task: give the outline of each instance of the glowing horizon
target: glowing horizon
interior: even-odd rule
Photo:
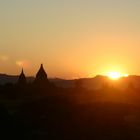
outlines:
[[[124,74],[119,72],[113,71],[115,72],[109,72],[107,75],[110,79],[115,80],[117,80],[123,77],[128,77],[130,75],[128,74]]]

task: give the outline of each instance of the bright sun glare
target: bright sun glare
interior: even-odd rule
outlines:
[[[117,80],[121,78],[122,77],[128,77],[128,74],[122,74],[119,72],[109,72],[107,75],[110,79],[115,80]]]

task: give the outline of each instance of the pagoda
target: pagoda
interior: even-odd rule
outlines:
[[[22,70],[20,76],[19,74],[18,83],[20,85],[26,85],[27,83],[25,75],[23,69]]]
[[[41,64],[40,68],[36,75],[35,82],[35,83],[40,84],[44,84],[49,83],[49,81],[47,75],[47,74],[44,69],[43,64]]]

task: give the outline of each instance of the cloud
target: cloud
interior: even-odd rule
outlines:
[[[9,60],[9,57],[5,55],[0,55],[0,61],[5,62]]]
[[[28,60],[18,60],[17,62],[16,60],[16,65],[22,68],[29,68],[31,64]]]

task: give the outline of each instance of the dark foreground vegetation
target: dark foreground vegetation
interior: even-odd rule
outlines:
[[[98,90],[94,90],[90,91],[85,89],[80,86],[81,85],[77,80],[76,86],[73,88],[65,89],[56,87],[51,83],[47,80],[47,76],[41,68],[38,73],[36,79],[33,83],[27,83],[23,71],[20,76],[18,83],[14,85],[10,83],[0,87],[0,139],[2,140],[6,139],[23,140],[77,140],[140,140],[140,98],[139,89],[133,89],[133,87],[128,87],[128,89],[122,91],[112,87],[105,86]]]

